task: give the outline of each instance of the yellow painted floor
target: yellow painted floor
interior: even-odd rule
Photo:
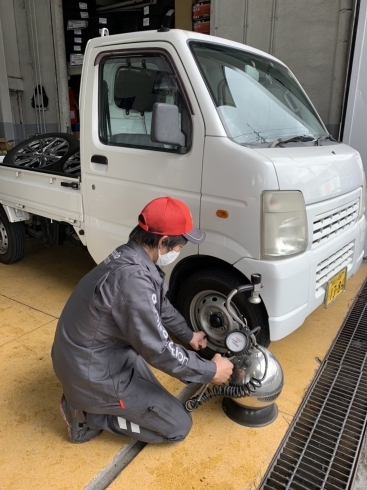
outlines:
[[[68,441],[66,427],[57,411],[62,389],[52,370],[50,352],[56,323],[65,302],[79,279],[95,265],[87,252],[70,243],[51,249],[30,238],[26,256],[22,261],[11,266],[0,265],[0,476],[0,490],[48,489],[81,490],[104,468],[108,465],[119,450],[132,440],[118,437],[106,433],[89,444],[75,445]],[[341,325],[355,296],[367,275],[367,265],[363,264],[358,273],[347,282],[347,291],[327,310],[321,307],[313,313],[301,328],[283,340],[271,344],[270,349],[281,362],[285,376],[285,386],[278,400],[279,416],[273,424],[264,428],[250,429],[234,424],[223,413],[220,399],[213,399],[193,413],[194,425],[189,437],[181,444],[146,446],[109,487],[109,489],[182,490],[210,489],[217,490],[255,490],[270,462],[319,365]],[[186,385],[159,372],[159,379],[171,392],[178,394]]]

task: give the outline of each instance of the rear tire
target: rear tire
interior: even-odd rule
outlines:
[[[26,238],[24,224],[23,222],[10,223],[4,209],[0,204],[0,263],[9,265],[18,261],[24,256],[26,245]]]
[[[184,317],[190,328],[194,331],[205,331],[208,342],[208,347],[200,353],[207,358],[212,358],[215,353],[223,353],[227,351],[225,344],[225,338],[230,331],[239,328],[238,324],[230,317],[225,307],[225,300],[230,291],[250,281],[232,276],[226,269],[207,269],[195,273],[185,281],[179,292],[176,307]],[[266,312],[263,304],[256,305],[248,301],[249,293],[239,293],[233,299],[231,303],[237,314],[245,318],[250,329],[260,326],[261,330],[257,336],[257,342],[266,347],[270,344],[269,327]]]

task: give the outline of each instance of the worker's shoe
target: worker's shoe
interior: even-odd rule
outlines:
[[[83,411],[75,408],[70,405],[67,401],[64,395],[63,395],[60,402],[60,413],[67,425],[68,430],[68,434],[71,440],[76,443],[80,443],[87,442],[93,439],[99,435],[104,431],[100,430],[90,429],[87,424],[86,419]]]

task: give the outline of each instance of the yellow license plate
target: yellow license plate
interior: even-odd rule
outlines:
[[[345,268],[328,281],[326,290],[326,294],[324,304],[326,309],[333,301],[337,300],[337,297],[345,291],[346,280],[347,274],[347,268]]]

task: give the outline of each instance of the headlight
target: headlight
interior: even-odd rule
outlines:
[[[366,198],[366,180],[365,173],[363,170],[363,177],[362,194],[360,204],[359,220],[363,216],[365,212]]]
[[[305,204],[303,194],[299,191],[265,191],[262,196],[262,234],[261,238],[262,248],[262,258],[269,259],[278,259],[291,257],[306,250],[308,241],[307,234],[307,220]]]

